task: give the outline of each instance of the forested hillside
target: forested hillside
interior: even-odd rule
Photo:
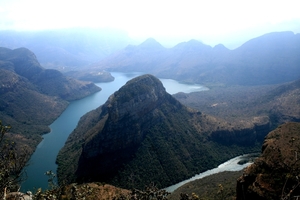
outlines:
[[[11,132],[19,135],[20,139],[19,142],[24,142],[30,148],[31,153],[41,139],[41,135],[49,131],[48,125],[52,123],[63,111],[67,106],[69,101],[75,100],[86,96],[100,90],[100,88],[90,82],[83,82],[63,76],[60,72],[55,70],[45,69],[38,62],[34,53],[25,48],[21,48],[13,50],[5,48],[0,48],[0,118],[4,124],[10,124],[12,127]]]
[[[165,91],[161,82],[152,75],[144,75],[133,79],[112,95],[104,105],[90,112],[82,117],[77,127],[70,135],[64,147],[57,156],[59,181],[76,182],[102,181],[125,188],[137,187],[142,188],[153,181],[160,188],[168,186],[201,172],[214,167],[228,159],[241,154],[258,151],[259,145],[271,127],[268,121],[256,119],[255,123],[251,121],[241,127],[234,127],[225,121],[186,107]]]

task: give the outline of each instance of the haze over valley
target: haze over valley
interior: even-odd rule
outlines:
[[[31,199],[41,199],[55,196],[61,199],[129,199],[134,197],[141,199],[148,195],[166,199],[232,199],[276,199],[300,195],[297,179],[299,172],[297,159],[299,143],[298,139],[300,115],[300,15],[293,1],[282,3],[272,2],[268,4],[255,2],[246,5],[236,1],[207,3],[190,1],[186,3],[172,2],[148,2],[144,4],[134,1],[97,4],[89,0],[84,4],[78,2],[42,4],[38,1],[29,0],[37,5],[35,10],[18,0],[0,2],[0,15],[3,20],[0,25],[0,154],[2,159],[0,163],[0,196],[7,200],[14,195],[31,195],[16,192],[30,190],[34,193]],[[170,195],[163,189],[210,169],[218,167],[222,163],[237,156],[253,153],[259,158],[251,164],[246,159],[239,162],[249,165],[244,172],[225,172],[192,182],[177,189]],[[35,162],[50,168],[42,172],[35,170]],[[63,11],[66,5],[70,6],[68,17],[63,17]],[[50,19],[47,15],[51,9],[58,11]],[[35,179],[42,179],[46,184],[36,185]],[[32,187],[40,187],[42,191],[34,191]],[[246,7],[251,8],[255,14],[250,14]],[[167,92],[176,86],[176,92]]]

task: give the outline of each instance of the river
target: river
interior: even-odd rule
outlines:
[[[95,84],[102,88],[101,91],[79,100],[71,102],[64,112],[50,125],[50,133],[43,135],[43,140],[37,147],[36,151],[35,151],[24,169],[24,181],[21,186],[21,191],[25,192],[28,190],[34,191],[39,188],[46,189],[48,188],[48,178],[45,174],[45,172],[50,170],[56,173],[57,167],[55,161],[58,153],[65,143],[69,135],[75,128],[81,116],[105,103],[109,96],[121,87],[129,80],[141,74],[142,73],[125,73],[113,72],[112,74],[115,78],[114,82],[102,83]],[[173,94],[180,92],[188,93],[198,91],[206,90],[209,88],[195,84],[184,84],[171,79],[160,79],[162,82],[168,93]]]
[[[221,172],[228,171],[239,171],[243,169],[251,164],[254,158],[258,157],[258,154],[248,154],[244,155],[238,156],[227,161],[221,164],[217,167],[206,171],[202,173],[196,175],[191,178],[178,183],[164,189],[167,190],[165,191],[172,192],[181,186],[189,182],[206,177],[207,176]],[[244,161],[242,160],[247,160],[247,162],[243,162],[243,164],[239,164],[240,161]]]

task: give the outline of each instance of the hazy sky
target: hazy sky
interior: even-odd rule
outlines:
[[[300,31],[300,17],[299,4],[298,0],[283,0],[279,1],[273,0],[204,0],[121,0],[44,0],[0,0],[0,29],[29,30],[52,29],[75,27],[106,27],[122,29],[128,32],[129,36],[140,39],[144,39],[152,37],[158,40],[169,40],[173,39],[182,40],[197,39],[209,44],[216,43],[226,43],[227,40],[232,39],[239,40],[239,36],[248,37],[257,36],[266,32],[290,30],[296,33]]]

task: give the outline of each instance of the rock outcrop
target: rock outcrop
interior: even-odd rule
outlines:
[[[80,81],[64,76],[62,73],[56,70],[43,68],[38,61],[34,53],[29,50],[25,48],[19,48],[13,50],[5,48],[0,48],[0,60],[1,62],[0,67],[11,71],[24,78],[28,80],[40,93],[51,96],[57,96],[65,100],[70,101],[82,98],[96,92],[101,89],[92,83]]]
[[[241,200],[254,199],[258,200],[277,199],[296,199],[300,194],[300,182],[299,178],[300,170],[299,154],[300,150],[300,123],[292,122],[280,126],[266,136],[262,149],[262,155],[251,165],[245,169],[243,176],[240,177],[237,182],[237,200]]]
[[[12,50],[7,48],[0,47],[0,118],[5,124],[9,124],[13,127],[11,140],[23,146],[29,147],[29,155],[33,152],[37,145],[42,140],[41,135],[50,131],[49,125],[65,110],[68,105],[69,101],[82,98],[98,91],[101,89],[91,82],[83,82],[65,76],[60,72],[56,70],[43,68],[38,61],[34,53],[25,48],[20,48]]]
[[[125,188],[137,187],[142,188],[146,185],[152,183],[158,184],[158,187],[165,187],[185,179],[215,166],[232,157],[255,149],[256,133],[255,126],[249,126],[246,131],[238,131],[225,122],[186,107],[166,92],[161,82],[152,75],[143,75],[129,81],[109,98],[105,104],[83,116],[79,122],[77,127],[70,135],[65,145],[57,157],[59,181],[74,182],[80,182],[101,181]],[[228,143],[221,142],[213,136],[217,133],[227,139]],[[245,142],[239,142],[237,138],[250,141],[247,146],[241,145]]]
[[[263,141],[264,138],[271,128],[271,123],[269,117],[265,116],[261,116],[257,117],[253,117],[253,119],[243,123],[241,127],[235,127],[224,129],[222,129],[212,130],[211,136],[210,134],[211,139],[221,144],[228,145],[236,144],[249,146],[252,145],[258,141]]]

